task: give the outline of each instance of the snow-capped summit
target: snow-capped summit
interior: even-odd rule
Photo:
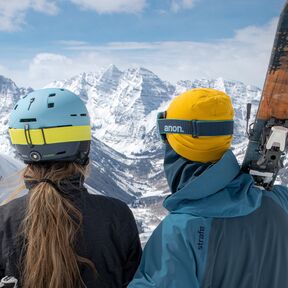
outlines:
[[[88,181],[92,187],[101,193],[117,197],[127,202],[131,202],[138,198],[153,199],[163,195],[169,191],[163,176],[162,158],[163,154],[163,146],[157,133],[156,123],[157,113],[165,110],[173,97],[189,89],[203,87],[218,89],[224,91],[230,95],[234,104],[236,121],[234,146],[237,155],[242,155],[244,150],[243,142],[246,138],[245,132],[246,102],[254,102],[254,110],[256,109],[261,93],[260,89],[252,86],[247,86],[241,82],[227,81],[222,78],[212,80],[207,79],[179,81],[175,86],[161,79],[154,73],[142,67],[138,68],[132,68],[122,71],[114,65],[110,66],[97,72],[82,73],[64,81],[56,81],[46,86],[64,88],[71,90],[84,100],[90,113],[93,137],[92,150],[92,176]],[[11,153],[7,135],[7,123],[8,115],[17,100],[24,93],[11,81],[0,78],[0,94],[1,100],[0,109],[2,136],[0,150],[7,154]]]
[[[110,65],[102,74],[100,77],[100,82],[106,83],[107,81],[111,83],[110,88],[108,85],[109,89],[111,89],[116,88],[119,81],[123,74],[115,65]]]
[[[59,81],[51,83],[46,87],[59,87],[68,89],[79,95],[87,104],[93,127],[93,135],[115,150],[128,156],[142,152],[156,148],[151,143],[150,139],[155,129],[155,111],[165,103],[171,100],[175,90],[174,86],[162,80],[152,72],[144,68],[132,68],[122,72],[116,66],[112,65],[98,73],[84,73],[65,81]]]
[[[3,113],[11,111],[11,109],[18,100],[20,96],[25,94],[26,92],[32,90],[30,89],[18,88],[14,82],[12,80],[0,75],[0,93],[1,97],[0,106],[0,113],[3,114]]]

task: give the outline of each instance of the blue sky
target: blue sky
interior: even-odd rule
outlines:
[[[0,73],[15,80],[17,84],[39,88],[53,80],[67,78],[84,71],[95,71],[110,64],[115,64],[121,69],[137,66],[143,66],[150,69],[164,79],[173,82],[180,80],[206,77],[211,78],[222,77],[262,86],[277,22],[284,0],[140,0],[8,0],[0,0]]]

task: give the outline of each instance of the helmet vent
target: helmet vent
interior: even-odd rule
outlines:
[[[17,104],[14,108],[14,110],[16,110],[18,106]]]
[[[52,97],[56,96],[56,93],[51,93],[51,95],[50,93],[48,97]]]
[[[24,123],[23,122],[25,123],[26,122],[37,122],[36,118],[27,118],[23,119],[24,118],[20,119],[20,122]]]
[[[54,103],[48,103],[48,108],[53,108],[54,107]]]
[[[80,114],[80,116],[84,117],[88,115],[86,114]]]
[[[70,114],[70,116],[75,117],[78,115],[76,114]]]

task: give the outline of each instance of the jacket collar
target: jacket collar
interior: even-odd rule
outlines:
[[[84,186],[84,176],[79,174],[75,175],[73,175],[69,177],[63,179],[58,183],[54,183],[54,185],[53,185],[60,194],[64,196],[74,198],[78,198],[83,191],[87,189]],[[40,183],[42,179],[39,181],[29,180],[25,180],[24,182],[27,189],[30,190],[37,186]]]
[[[173,194],[166,198],[163,205],[168,211],[176,213],[188,213],[199,216],[208,217],[235,217],[249,214],[260,206],[262,195],[261,190],[254,187],[252,176],[242,173],[236,158],[230,149],[228,150],[219,161],[214,164],[210,163],[206,164],[187,160],[176,154],[168,144],[166,148],[164,166],[165,172],[170,189]]]

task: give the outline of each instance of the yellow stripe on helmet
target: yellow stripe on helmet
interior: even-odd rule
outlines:
[[[66,126],[64,127],[58,127],[38,129],[31,129],[25,132],[24,129],[12,129],[14,128],[9,129],[9,132],[11,139],[12,144],[19,145],[26,145],[30,144],[37,145],[51,144],[60,143],[70,142],[87,141],[91,141],[91,130],[90,126]],[[28,136],[28,143],[25,134]],[[29,142],[31,138],[31,144]]]

